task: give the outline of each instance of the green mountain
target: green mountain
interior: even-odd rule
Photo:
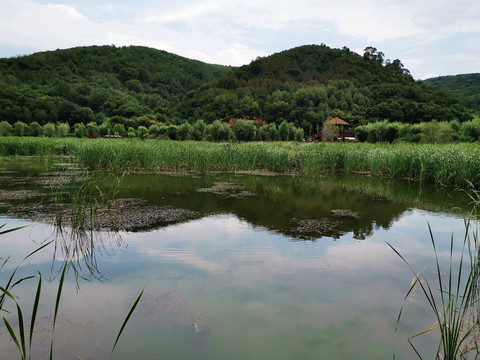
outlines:
[[[236,69],[189,94],[183,114],[185,118],[194,119],[202,118],[208,122],[218,119],[227,119],[232,117],[260,119],[269,123],[274,122],[278,124],[285,120],[303,128],[307,135],[318,131],[329,116],[338,116],[354,124],[358,124],[385,119],[402,122],[417,123],[436,119],[440,121],[457,119],[463,121],[471,119],[470,111],[464,106],[461,97],[446,90],[414,80],[399,60],[390,61],[385,59],[382,53],[371,47],[365,49],[364,57],[352,52],[347,48],[333,49],[323,45],[308,45],[281,52],[264,58],[258,58],[250,64]]]
[[[444,76],[432,78],[424,80],[425,83],[438,86],[448,90],[465,97],[469,99],[472,103],[472,104],[478,108],[480,108],[480,73],[475,73],[471,74],[465,74],[453,76]]]
[[[261,123],[281,123],[286,120],[304,129],[306,135],[317,132],[328,117],[337,116],[356,125],[384,119],[409,123],[416,123],[433,120],[471,120],[471,110],[463,97],[444,89],[414,80],[399,60],[384,60],[384,54],[371,47],[366,48],[363,57],[347,49],[333,49],[323,45],[309,45],[295,48],[254,60],[250,64],[237,68],[208,64],[161,51],[144,47],[91,46],[44,52],[16,58],[0,59],[0,122],[5,120],[12,124],[18,121],[43,125],[49,122],[70,124],[95,122],[99,124],[109,121],[126,127],[149,126],[156,123],[179,124],[188,121],[192,123],[202,118],[206,123],[234,118],[256,119]]]
[[[115,117],[119,120],[143,117],[139,123],[145,125],[157,121],[179,121],[181,100],[189,90],[195,89],[213,79],[231,71],[230,67],[207,64],[150,48],[134,46],[126,47],[104,46],[91,46],[37,53],[32,55],[5,59],[0,59],[0,120],[7,120],[12,124],[18,120],[28,123],[35,121],[42,125],[48,122],[67,122],[72,125],[78,122],[87,123],[91,121],[103,122],[106,118]]]

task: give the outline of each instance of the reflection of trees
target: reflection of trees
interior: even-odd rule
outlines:
[[[375,178],[358,175],[348,175],[317,177],[278,176],[274,177],[217,175],[199,177],[155,175],[132,175],[126,177],[124,183],[129,185],[121,190],[120,195],[128,197],[139,196],[149,199],[149,204],[166,205],[176,208],[193,210],[201,216],[213,214],[232,213],[254,225],[299,239],[312,239],[324,236],[338,238],[347,233],[353,233],[354,239],[366,239],[378,228],[388,229],[408,208],[415,207],[431,211],[453,212],[455,207],[464,209],[469,200],[446,189],[408,181]],[[217,182],[229,182],[237,185],[237,193],[215,194],[196,190],[210,187]],[[298,231],[298,219],[309,221],[316,226],[312,233]],[[334,215],[337,209],[348,210],[358,213],[359,217],[339,217]],[[255,193],[255,197],[236,196],[242,192]]]

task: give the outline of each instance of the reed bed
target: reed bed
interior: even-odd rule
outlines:
[[[478,187],[480,183],[480,145],[467,143],[449,144],[399,144],[333,143],[256,142],[242,143],[225,142],[221,143],[182,141],[174,141],[123,139],[54,139],[6,137],[0,139],[0,156],[17,155],[61,156],[68,155],[81,164],[90,168],[126,171],[185,171],[206,172],[265,171],[314,175],[330,172],[365,172],[377,176],[404,178],[436,183],[447,186],[469,187],[469,182]]]

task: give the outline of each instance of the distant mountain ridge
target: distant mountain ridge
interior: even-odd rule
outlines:
[[[430,84],[438,86],[470,99],[474,105],[480,108],[480,73],[473,73],[471,74],[462,74],[450,76],[443,76],[427,79],[423,82]]]

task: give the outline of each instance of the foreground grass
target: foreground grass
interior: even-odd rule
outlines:
[[[340,171],[353,172],[367,172],[373,175],[412,179],[452,186],[467,187],[470,182],[477,186],[480,186],[480,146],[476,144],[411,144],[323,143],[265,143],[261,142],[243,143],[180,142],[151,140],[143,141],[128,139],[61,139],[0,137],[0,156],[19,155],[33,155],[49,157],[58,155],[71,156],[73,160],[83,165],[94,168],[134,171],[196,171],[200,172],[267,171],[283,173],[298,173],[306,175]]]

